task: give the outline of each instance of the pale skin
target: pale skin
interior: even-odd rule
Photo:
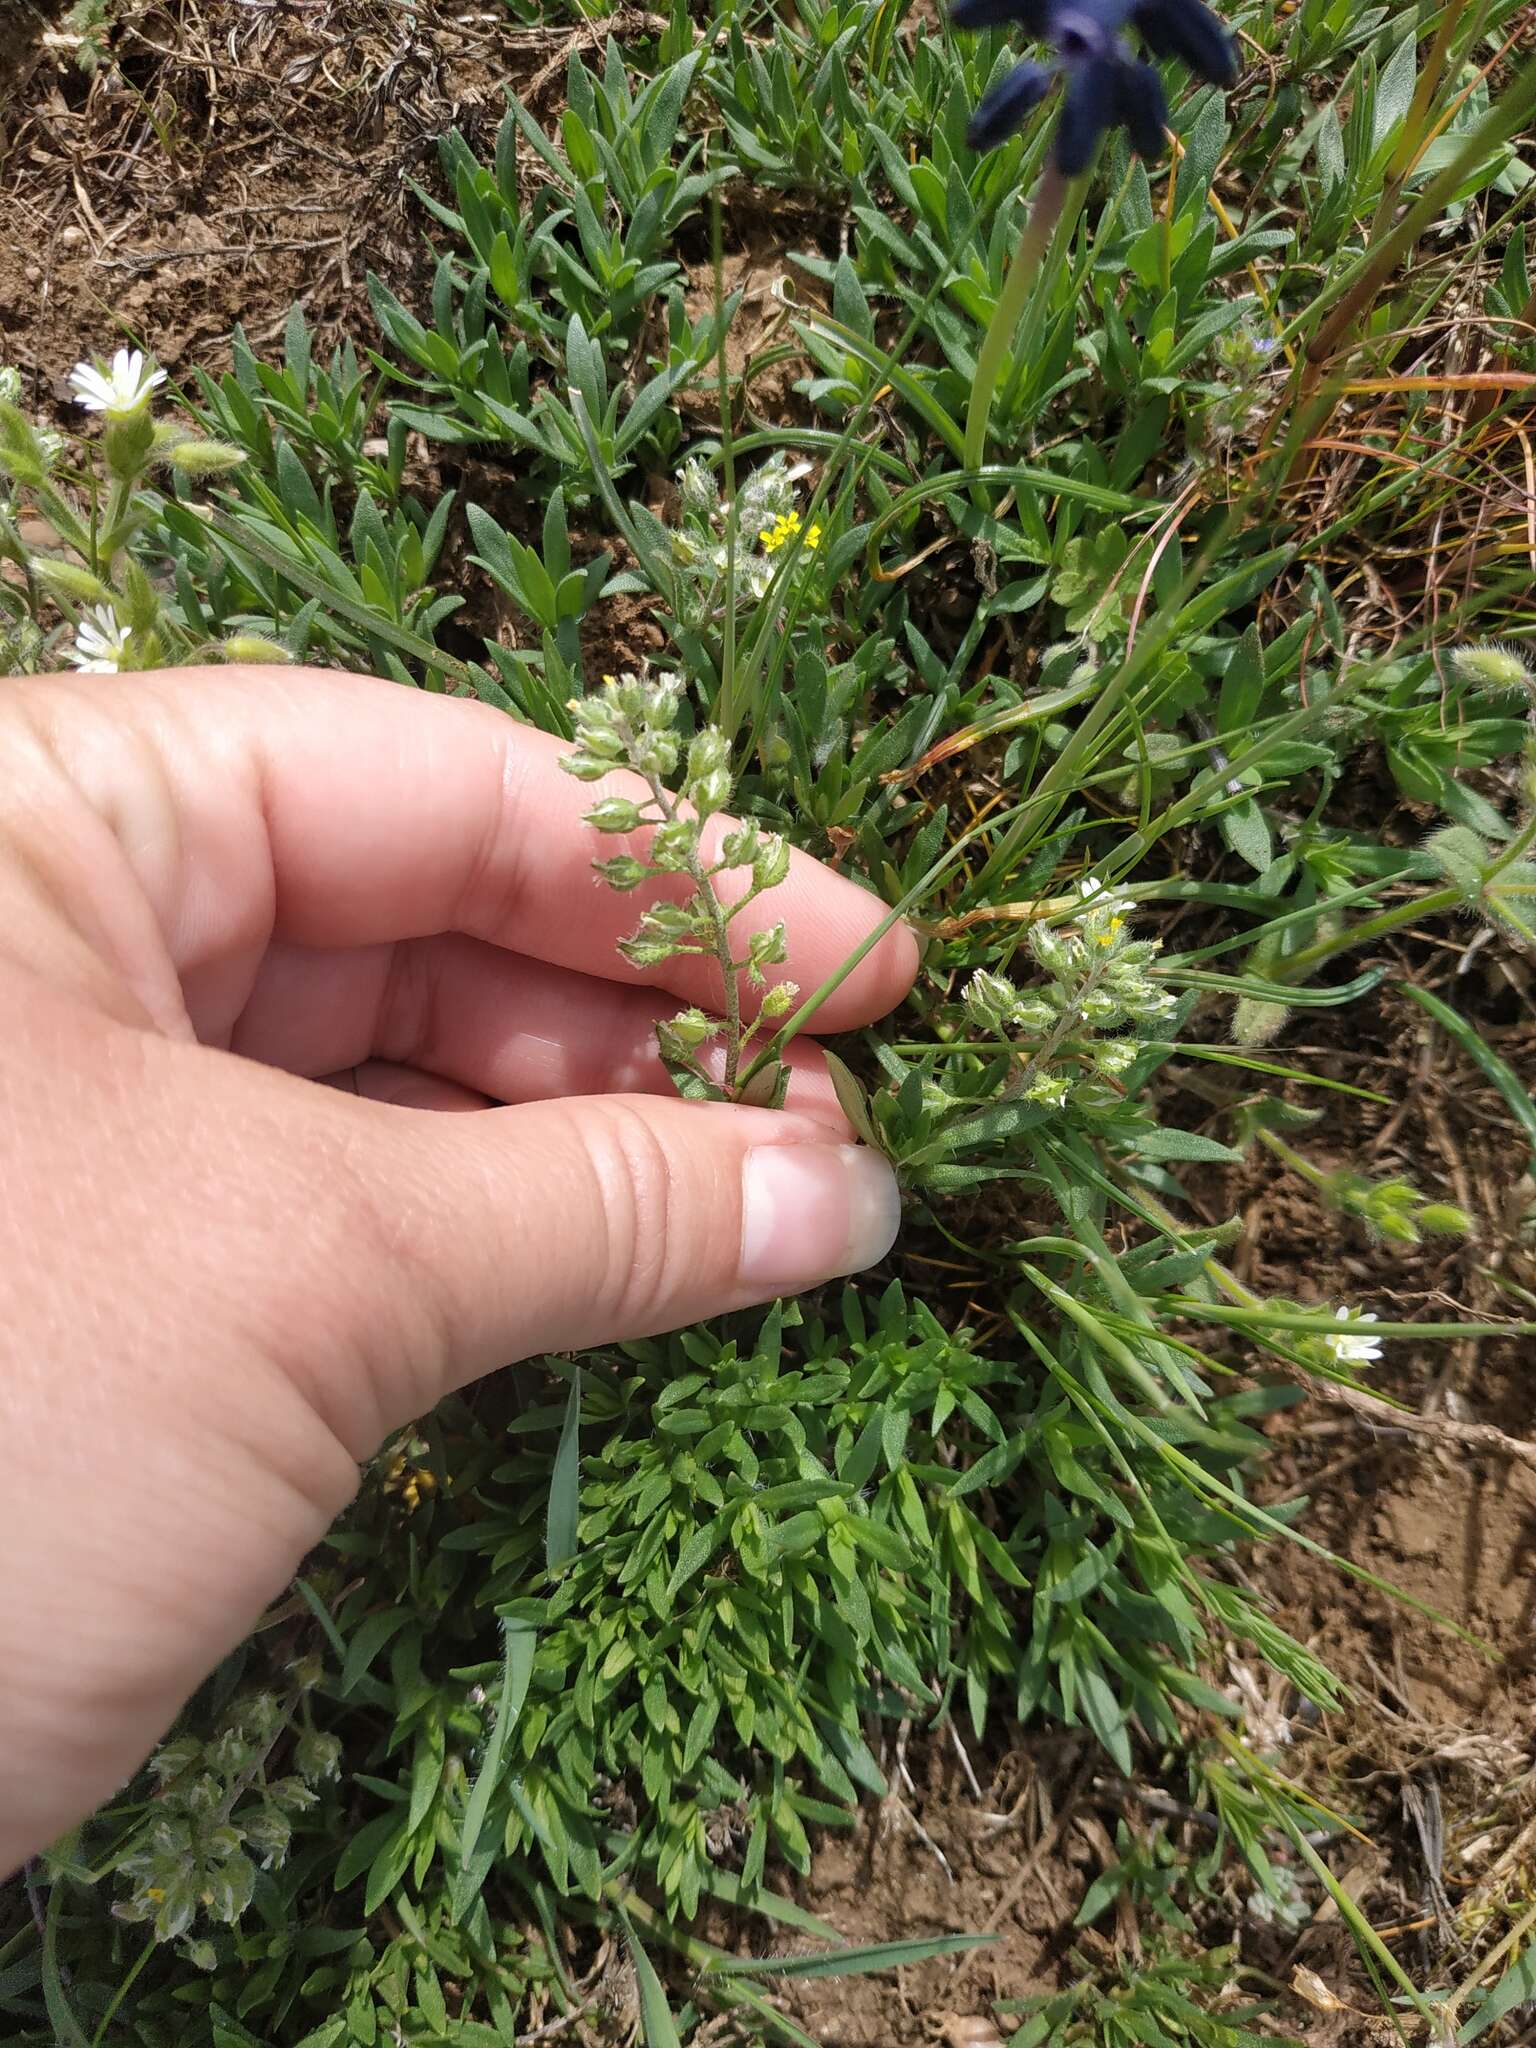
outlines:
[[[359,678],[299,669],[219,669],[0,683],[0,1428],[8,1476],[0,1500],[0,1875],[45,1846],[124,1784],[202,1677],[249,1629],[350,1498],[379,1443],[451,1390],[514,1359],[672,1328],[859,1269],[889,1249],[899,1212],[889,1169],[853,1146],[814,1045],[797,1044],[785,1112],[681,1103],[655,1057],[652,1026],[681,1002],[719,1005],[706,968],[681,960],[649,982],[615,953],[643,902],[602,889],[589,862],[618,849],[580,821],[611,785],[581,785],[558,770],[559,744],[487,708]],[[871,933],[884,908],[855,885],[797,853],[788,881],[740,920],[788,924],[791,979],[813,989]],[[867,955],[816,1018],[837,1031],[877,1018],[901,999],[916,969],[914,941],[898,926]]]

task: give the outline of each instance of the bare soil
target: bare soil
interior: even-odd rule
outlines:
[[[107,57],[89,74],[60,13],[27,0],[0,0],[0,358],[22,368],[34,399],[59,399],[76,358],[134,339],[176,373],[223,366],[233,323],[268,347],[297,299],[324,340],[369,334],[362,282],[370,268],[416,305],[431,267],[414,182],[434,178],[436,138],[454,124],[486,148],[511,83],[547,115],[557,104],[568,43],[655,24],[636,8],[568,32],[519,28],[499,11],[399,10],[380,1],[129,1],[114,12]],[[1356,1579],[1286,1543],[1267,1544],[1249,1566],[1274,1615],[1351,1684],[1348,1712],[1311,1721],[1283,1696],[1270,1702],[1284,1766],[1362,1830],[1336,1866],[1413,1975],[1457,1971],[1463,1940],[1452,1917],[1472,1899],[1497,1929],[1502,1902],[1536,1871],[1531,1697],[1536,1603],[1536,1468],[1313,1401],[1277,1419],[1261,1499],[1309,1498],[1302,1528],[1357,1569]],[[981,1955],[876,1977],[800,1985],[786,2006],[828,2048],[990,2048],[992,2003],[1063,1982],[1083,1890],[1108,1858],[1117,1815],[1145,1824],[1088,1745],[1002,1728],[984,1748],[915,1735],[905,1759],[891,1757],[894,1797],[849,1834],[823,1836],[801,1900],[848,1936],[874,1942],[968,1927],[1002,1937]],[[1268,1155],[1195,1184],[1207,1217],[1241,1217],[1237,1270],[1261,1292],[1374,1308],[1397,1319],[1510,1313],[1509,1285],[1536,1290],[1536,1255],[1521,1234],[1531,1189],[1529,1150],[1498,1094],[1389,983],[1345,1012],[1300,1012],[1276,1055],[1377,1092],[1381,1101],[1306,1096],[1329,1113],[1299,1144],[1316,1162],[1403,1175],[1475,1216],[1474,1237],[1406,1250],[1374,1246]],[[1529,1436],[1535,1356],[1524,1342],[1394,1349],[1379,1389],[1416,1410]],[[1320,2044],[1374,2040],[1373,2003],[1339,1916],[1327,1906],[1293,1942],[1254,1930],[1236,1897],[1201,1932],[1244,1942],[1278,1991],[1301,1965],[1344,2001],[1339,2011],[1287,1994],[1280,2015],[1287,2031]],[[1536,1074],[1536,1002],[1524,967],[1469,947],[1471,928],[1405,936],[1389,959],[1395,974],[1441,988],[1522,1075]],[[816,222],[775,223],[745,212],[734,224],[725,282],[748,297],[730,368],[771,349],[783,312],[773,293],[786,249],[815,239]],[[626,602],[596,628],[616,666],[644,652],[653,632],[641,606]],[[791,376],[772,368],[750,391],[764,417],[792,416]],[[1085,1940],[1134,1953],[1140,1931],[1123,1918]],[[1389,1582],[1444,1622],[1377,1589],[1366,1575]],[[714,284],[702,260],[691,273],[702,306]]]

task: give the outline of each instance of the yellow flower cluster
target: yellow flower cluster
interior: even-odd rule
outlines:
[[[792,511],[777,518],[772,526],[763,528],[758,536],[765,553],[773,554],[801,532],[802,523],[798,512]],[[812,552],[819,547],[822,531],[821,525],[813,523],[804,534],[804,546]]]
[[[435,1474],[423,1466],[410,1462],[403,1451],[395,1455],[387,1468],[382,1490],[387,1494],[398,1494],[407,1511],[413,1513],[437,1488],[438,1482]],[[423,1450],[427,1447],[423,1444],[418,1447]]]

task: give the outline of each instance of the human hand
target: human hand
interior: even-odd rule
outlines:
[[[668,1329],[863,1268],[890,1248],[899,1210],[886,1162],[851,1145],[818,1054],[796,1047],[786,1113],[680,1102],[653,1052],[652,1025],[684,1002],[719,1003],[704,963],[679,959],[651,978],[627,969],[615,949],[637,909],[593,880],[592,854],[615,851],[580,822],[597,794],[558,772],[559,744],[484,707],[338,673],[226,668],[124,678],[50,678],[0,685],[0,1429],[7,1453],[0,1557],[0,1875],[121,1785],[208,1670],[250,1627],[355,1490],[360,1461],[449,1390],[518,1357]],[[881,909],[861,890],[797,853],[788,880],[742,920],[788,924],[788,976],[814,988],[872,931]],[[875,946],[817,1017],[832,1030],[872,1019],[900,1000],[916,969],[914,941],[899,927]],[[357,1092],[313,1085],[344,1073]]]

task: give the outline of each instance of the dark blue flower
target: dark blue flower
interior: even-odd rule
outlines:
[[[1052,65],[1030,62],[1018,65],[984,96],[969,125],[968,140],[976,149],[993,147],[1019,128],[1059,74],[1066,82],[1053,153],[1058,170],[1069,177],[1086,169],[1104,132],[1123,124],[1138,155],[1154,160],[1163,154],[1167,109],[1160,76],[1151,64],[1133,57],[1123,33],[1133,29],[1154,57],[1178,57],[1198,76],[1216,85],[1231,85],[1237,74],[1234,44],[1220,20],[1199,0],[954,0],[952,19],[967,30],[1017,23],[1031,38],[1051,44],[1057,54]]]

